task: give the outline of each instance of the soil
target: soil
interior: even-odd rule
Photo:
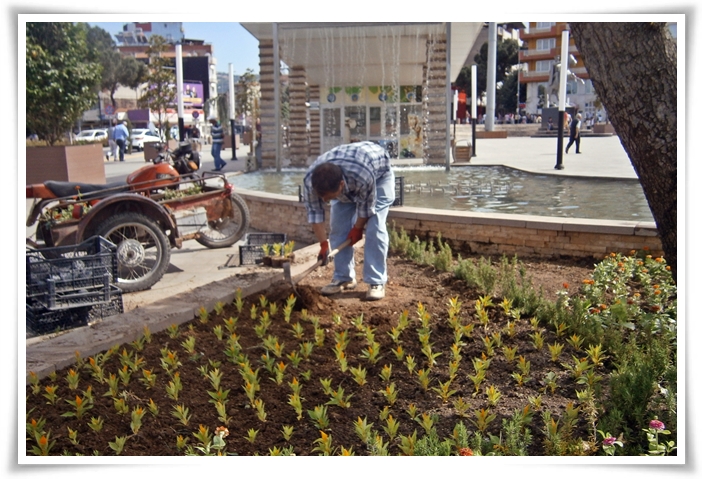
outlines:
[[[381,436],[390,455],[402,455],[399,435],[410,436],[416,430],[418,439],[426,434],[421,424],[410,416],[410,405],[415,405],[419,420],[424,412],[434,416],[439,438],[449,437],[456,423],[463,421],[470,431],[476,431],[474,412],[484,407],[496,416],[483,433],[500,435],[502,420],[529,405],[529,398],[541,396],[543,410],[550,410],[555,418],[561,416],[568,402],[576,402],[575,385],[562,363],[551,362],[548,345],[557,341],[566,344],[559,361],[568,362],[575,353],[565,341],[541,324],[545,346],[537,350],[531,336],[534,331],[527,317],[515,322],[517,332],[511,337],[504,332],[509,319],[498,305],[502,298],[494,297],[486,330],[476,317],[475,303],[481,293],[449,274],[391,255],[388,259],[389,280],[385,300],[371,302],[365,300],[366,285],[360,282],[357,289],[325,298],[317,291],[331,279],[331,266],[317,269],[298,284],[294,308],[289,323],[284,320],[283,308],[293,291],[289,284],[277,283],[259,297],[246,298],[240,315],[234,304],[225,305],[222,313],[210,312],[206,324],[198,318],[179,328],[178,337],[172,338],[166,331],[154,334],[140,351],[133,343],[121,346],[103,366],[104,373],[117,375],[121,367],[119,356],[124,352],[143,360],[142,367],[157,375],[155,387],[146,388],[141,370],[134,373],[126,386],[120,383],[119,392],[131,411],[138,406],[147,409],[137,434],[130,429],[130,413],[118,414],[106,382],[95,381],[88,366],[76,367],[81,377],[77,390],[70,390],[66,379],[68,368],[40,381],[40,394],[33,394],[31,386],[27,386],[27,421],[44,419],[51,441],[56,440],[50,454],[116,455],[107,443],[123,436],[128,437],[121,455],[154,456],[186,454],[176,445],[179,434],[194,447],[198,442],[194,435],[202,424],[212,433],[223,424],[208,392],[215,390],[201,371],[219,362],[222,375],[221,390],[228,390],[226,412],[229,417],[226,453],[240,455],[269,455],[274,448],[280,450],[291,446],[296,455],[319,455],[320,430],[307,412],[330,401],[330,395],[324,392],[320,379],[330,379],[332,391],[342,387],[351,406],[327,405],[329,425],[324,431],[332,437],[333,454],[342,454],[341,446],[357,455],[370,455],[369,447],[356,435],[355,422],[365,417],[375,433]],[[542,288],[545,298],[553,301],[565,284],[578,285],[591,274],[594,261],[557,260],[549,261],[521,259],[522,264],[536,289]],[[242,351],[259,377],[260,389],[254,397],[263,400],[266,416],[263,422],[245,393],[243,376],[238,366],[225,354],[228,333],[219,341],[212,329],[230,317],[238,318],[235,331]],[[471,378],[474,358],[481,358],[487,350],[482,338],[501,331],[504,345],[518,348],[518,353],[531,363],[530,381],[519,387],[511,374],[517,371],[516,362],[507,362],[501,348],[496,348],[485,379],[477,395]],[[282,382],[277,384],[260,359],[265,351],[254,329],[260,322],[251,318],[251,307],[256,304],[258,319],[264,309],[270,313],[270,302],[278,306],[263,337],[276,337],[284,351],[275,361],[287,365]],[[449,388],[456,392],[444,402],[439,394],[441,384],[448,384],[454,330],[447,324],[449,299],[456,298],[463,304],[460,313],[461,324],[475,324],[471,336],[464,336],[459,369]],[[430,368],[417,338],[420,303],[430,315],[432,351],[441,353],[430,370],[431,382],[426,390],[420,384],[416,370]],[[183,387],[175,401],[164,390],[171,379],[162,367],[162,349],[175,352],[181,364],[177,369]],[[365,367],[367,384],[359,386],[350,371],[342,372],[333,349],[339,334],[346,329],[349,342],[345,352],[349,367]],[[399,360],[392,350],[397,347],[389,333],[404,310],[409,314],[410,326],[399,335],[405,355],[412,355],[418,365],[410,376],[405,360]],[[324,332],[324,345],[314,347],[310,356],[295,366],[289,356],[303,341],[316,342],[312,318],[316,318]],[[66,401],[82,394],[91,385],[94,406],[80,419],[62,416],[74,408]],[[535,410],[530,427],[533,437],[529,455],[544,455],[542,415]],[[360,317],[364,328],[370,328],[380,346],[380,357],[374,364],[362,356],[367,347],[367,329],[356,328]],[[288,401],[294,377],[300,382],[303,412],[299,419]],[[386,421],[379,416],[385,406],[400,425],[393,439],[384,429]],[[559,387],[554,393],[546,392],[542,378],[551,370],[557,375]],[[191,418],[186,426],[172,415],[176,404],[188,407]],[[492,384],[502,393],[497,406],[489,406],[485,390]],[[56,406],[47,403],[44,386],[51,384],[58,386]],[[190,356],[183,346],[186,337],[194,337],[196,353]],[[104,425],[99,434],[89,427],[90,418],[102,418]],[[453,403],[460,397],[470,405],[461,417]],[[283,426],[293,426],[292,438],[287,442],[282,434]],[[393,404],[386,394],[392,382],[398,395]],[[580,436],[587,439],[587,426],[582,418],[578,424]],[[380,378],[385,365],[392,367],[390,381]],[[299,323],[303,330],[302,340],[295,337],[292,326]],[[67,428],[77,431],[77,445],[68,440]],[[152,399],[160,410],[155,417],[147,408]],[[357,251],[357,277],[361,277],[362,255]],[[253,443],[246,439],[248,431],[258,431]],[[37,442],[27,439],[27,455]],[[269,305],[262,309],[263,296]]]

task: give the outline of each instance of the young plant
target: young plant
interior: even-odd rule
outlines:
[[[549,351],[551,356],[551,361],[554,362],[558,362],[559,357],[563,349],[564,345],[561,343],[556,342],[552,344],[548,344]]]
[[[501,397],[501,393],[494,385],[490,385],[485,391],[487,398],[489,406],[493,407],[497,406],[498,402]]]
[[[114,442],[108,442],[109,447],[113,450],[114,450],[116,455],[120,455],[122,452],[126,443],[128,436],[116,436]]]
[[[326,405],[322,405],[318,406],[315,406],[313,410],[307,410],[308,414],[312,421],[318,429],[323,430],[327,429],[329,426],[329,422]]]
[[[364,444],[369,444],[372,439],[373,433],[372,427],[373,423],[368,424],[366,416],[362,420],[360,415],[354,423],[355,433]]]
[[[66,412],[61,415],[63,417],[75,417],[78,419],[82,419],[84,413],[88,410],[92,409],[93,407],[92,401],[86,401],[84,397],[81,397],[76,395],[75,400],[71,400],[65,399],[66,402],[73,406],[74,410]]]
[[[443,403],[447,403],[451,396],[457,393],[457,390],[450,389],[452,380],[450,378],[448,381],[444,382],[439,381],[439,387],[433,387],[432,390],[436,392],[442,400]]]
[[[183,405],[174,405],[171,414],[174,417],[182,424],[186,427],[188,425],[191,417],[191,415],[188,408]]]
[[[340,385],[336,391],[331,391],[330,398],[331,399],[324,404],[330,405],[334,405],[338,406],[342,408],[349,408],[351,405],[349,401],[353,394],[349,394],[348,396],[344,397],[344,390]]]
[[[397,391],[394,382],[385,387],[385,389],[379,392],[383,395],[390,406],[394,405],[397,399]]]
[[[367,382],[366,378],[367,374],[367,370],[361,366],[357,367],[350,367],[349,369],[353,376],[354,381],[361,386],[364,386]]]

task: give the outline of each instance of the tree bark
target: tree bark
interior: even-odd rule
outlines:
[[[665,23],[573,23],[568,25],[594,87],[638,176],[656,224],[667,262],[671,268],[673,279],[677,279],[677,46]]]

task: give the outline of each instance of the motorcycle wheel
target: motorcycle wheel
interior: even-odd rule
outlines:
[[[96,234],[102,236],[116,245],[117,249],[118,276],[117,285],[124,292],[133,292],[147,289],[160,280],[170,263],[170,247],[166,235],[154,221],[144,215],[136,213],[122,213],[114,216],[100,224],[96,230]]]
[[[209,223],[206,227],[200,230],[199,235],[196,239],[197,242],[211,249],[228,247],[236,243],[247,232],[250,222],[250,214],[247,206],[244,200],[233,192],[230,197],[232,204],[233,217],[220,219]]]

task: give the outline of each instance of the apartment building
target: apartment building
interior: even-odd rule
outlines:
[[[564,22],[530,22],[528,30],[520,32],[520,37],[523,42],[524,46],[519,53],[519,60],[522,67],[520,78],[520,83],[526,84],[527,95],[524,109],[527,114],[537,114],[541,112],[541,108],[547,107],[545,95],[548,90],[549,79],[552,67],[561,53],[562,32],[568,29],[568,24]],[[583,81],[569,80],[566,86],[566,97],[567,107],[571,107],[582,113],[584,118],[588,118],[599,115],[604,119],[605,115],[604,109],[599,111],[594,106],[596,95],[586,69],[571,35],[569,39],[568,52],[576,61],[575,65],[570,64],[569,71]],[[541,94],[538,88],[543,86]]]

